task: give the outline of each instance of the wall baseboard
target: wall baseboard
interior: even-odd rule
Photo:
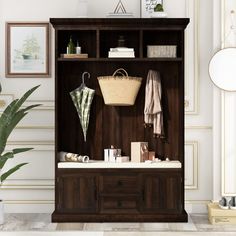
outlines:
[[[52,200],[31,200],[23,201],[25,200],[21,200],[17,201],[6,201],[4,202],[5,212],[8,213],[52,213],[54,210],[54,201]],[[206,214],[207,212],[207,204],[211,202],[212,201],[208,200],[202,201],[194,200],[192,201],[185,201],[185,208],[187,212],[188,213],[192,214],[193,213],[202,213]]]
[[[52,213],[54,210],[54,201],[52,200],[32,200],[26,201],[22,200],[16,201],[4,201],[4,208],[6,213]]]
[[[207,204],[211,202],[210,200],[192,200],[188,201],[189,200],[185,201],[185,210],[188,211],[186,212],[191,214],[198,213],[204,213],[204,214],[208,213],[207,206]]]

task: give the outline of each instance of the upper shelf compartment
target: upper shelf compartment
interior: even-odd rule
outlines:
[[[67,52],[67,46],[71,36],[73,41],[76,47],[78,40],[79,45],[81,48],[81,53],[88,54],[89,59],[90,58],[96,58],[97,54],[96,39],[96,30],[61,30],[59,31],[58,32],[58,53],[57,58],[60,58],[61,53],[62,54],[66,54]]]
[[[171,61],[180,61],[184,58],[183,51],[183,46],[180,42],[184,36],[184,30],[190,19],[177,19],[173,18],[163,19],[95,19],[67,18],[68,19],[59,18],[52,18],[50,21],[56,30],[56,56],[59,61],[69,61],[81,62],[86,61],[95,62],[93,61],[104,62],[118,61],[121,59],[124,61]],[[120,36],[124,37],[126,47],[133,48],[135,52],[135,58],[112,58],[108,58],[108,53],[110,49],[118,46],[118,40]],[[148,57],[147,46],[160,46],[163,45],[174,45],[177,49],[177,53],[175,58],[169,58],[162,56],[152,58]],[[67,46],[71,36],[75,45],[78,41],[83,54],[88,54],[88,58],[60,58],[61,54],[65,54],[67,51]]]
[[[123,39],[123,45],[124,47],[133,48],[135,53],[135,58],[138,58],[140,53],[139,54],[140,48],[139,49],[140,43],[140,32],[141,31],[128,29],[129,30],[100,30],[100,57],[103,58],[108,58],[108,53],[110,50],[110,48],[115,48],[119,46],[119,42],[118,41]]]
[[[173,58],[180,58],[184,55],[182,55],[183,47],[180,42],[181,42],[181,39],[182,35],[180,31],[171,31],[173,30],[168,31],[150,30],[144,30],[143,33],[143,43],[142,47],[143,51],[143,57],[145,58],[149,57],[148,54],[148,46],[172,46],[176,47],[176,56],[174,57],[170,56]],[[164,51],[159,53],[162,54],[168,53],[169,52]],[[160,50],[166,50],[164,49],[157,49]]]

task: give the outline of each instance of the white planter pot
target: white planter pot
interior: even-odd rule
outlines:
[[[0,225],[4,223],[4,204],[2,200],[0,200]]]
[[[167,17],[167,13],[163,12],[152,12],[151,15],[152,18],[166,18]]]

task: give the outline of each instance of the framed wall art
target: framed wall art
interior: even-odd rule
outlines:
[[[6,25],[6,77],[22,78],[23,77],[49,77],[50,75],[49,49],[50,45],[49,40],[49,23],[29,22],[25,23],[15,22],[7,22]]]
[[[163,6],[163,0],[140,0],[140,2],[141,6],[140,4],[141,13],[140,11],[141,17],[142,18],[150,18],[152,13],[153,13],[154,9],[155,8],[157,4],[162,4]]]

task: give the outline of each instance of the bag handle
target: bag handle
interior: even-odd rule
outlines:
[[[117,69],[115,72],[114,72],[112,76],[115,76],[117,74],[121,74],[123,76],[128,77],[128,74],[126,70],[122,68]]]

